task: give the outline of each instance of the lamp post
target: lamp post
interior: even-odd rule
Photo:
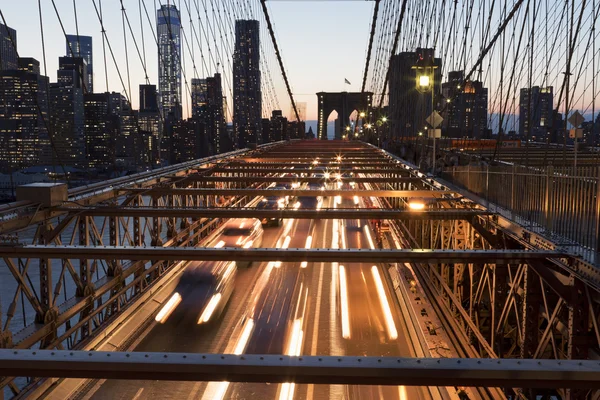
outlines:
[[[416,88],[419,92],[424,94],[431,93],[431,123],[433,129],[429,130],[432,134],[428,135],[433,137],[432,162],[432,172],[435,172],[436,152],[436,139],[437,127],[433,124],[434,107],[435,85],[435,70],[437,67],[434,63],[432,57],[427,56],[426,59],[420,58],[416,66],[412,67],[416,70]]]

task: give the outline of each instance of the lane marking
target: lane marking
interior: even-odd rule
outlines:
[[[143,386],[142,388],[141,388],[137,391],[135,395],[132,399],[132,400],[136,400],[139,399],[142,394],[144,390]]]

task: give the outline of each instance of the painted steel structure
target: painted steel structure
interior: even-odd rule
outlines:
[[[76,376],[112,378],[104,361],[89,367],[89,376],[81,372],[85,356],[79,352],[92,337],[99,335],[136,301],[162,283],[160,279],[183,260],[197,259],[384,262],[397,264],[417,280],[461,361],[439,361],[438,367],[419,369],[417,360],[340,358],[340,362],[324,356],[309,359],[311,368],[303,369],[303,358],[282,358],[289,369],[278,372],[301,382],[319,382],[329,376],[332,382],[346,383],[351,375],[365,378],[354,383],[407,384],[407,375],[419,380],[436,375],[431,384],[450,385],[502,386],[507,393],[520,393],[519,387],[560,387],[555,393],[571,399],[585,398],[597,387],[598,362],[565,363],[559,360],[588,360],[600,351],[599,309],[600,275],[595,267],[570,254],[569,249],[478,205],[384,151],[356,142],[309,142],[279,143],[196,161],[69,191],[68,200],[49,208],[26,200],[0,207],[1,256],[14,281],[15,294],[1,321],[0,347],[12,350],[0,352],[0,375],[11,357],[16,362],[34,359],[37,355],[22,349],[44,348],[37,371],[20,363],[19,373],[40,376]],[[322,218],[368,218],[376,239],[372,249],[224,249],[206,247],[206,239],[226,218],[270,215],[270,211],[248,211],[254,198],[267,195],[292,195],[322,196],[361,196],[379,207],[358,209],[273,211],[282,217],[317,218],[319,212],[332,213]],[[277,165],[261,166],[261,159],[287,158],[309,165],[317,158],[339,158],[332,171],[353,171],[359,188],[334,190],[264,190],[271,184],[282,180],[281,174],[301,171]],[[280,382],[284,379],[257,356],[244,356],[254,370],[243,369],[231,380]],[[91,355],[91,359],[110,358],[135,377],[135,369],[153,370],[154,354],[144,366],[132,354]],[[427,202],[426,212],[408,212],[406,206],[415,198]],[[23,390],[13,378],[4,378],[0,383],[17,394]],[[321,367],[329,363],[347,363],[355,371]],[[462,376],[463,381],[444,381],[441,371]],[[23,303],[25,329],[15,323]],[[365,157],[382,166],[352,164]],[[18,233],[27,229],[35,231],[30,242]],[[160,368],[167,368],[171,356],[161,354]],[[381,379],[380,363],[394,364]],[[194,362],[198,367],[186,379],[197,378],[202,363]],[[224,362],[217,374],[233,366]],[[522,373],[520,382],[508,372]],[[428,367],[435,360],[420,361]],[[322,172],[306,167],[306,173]],[[470,359],[512,359],[508,360],[465,360]]]

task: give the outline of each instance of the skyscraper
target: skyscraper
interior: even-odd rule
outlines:
[[[202,118],[206,112],[207,100],[207,84],[206,79],[202,79],[192,78],[191,83],[191,95],[192,113],[192,117],[197,118]]]
[[[205,124],[205,131],[208,142],[211,149],[210,154],[217,154],[223,152],[223,139],[226,134],[226,127],[223,109],[223,104],[224,100],[221,83],[221,75],[217,72],[213,77],[209,77],[206,79],[207,91],[207,112]]]
[[[93,62],[92,41],[92,37],[79,35],[66,35],[66,51],[65,55],[68,57],[80,57],[84,59],[86,63],[86,72],[84,82],[85,84],[84,93],[93,93]]]
[[[234,136],[237,141],[238,148],[244,148],[250,143],[256,143],[260,136],[262,121],[261,123],[262,114],[260,60],[259,22],[255,20],[236,20],[235,33],[236,37],[233,61],[233,89],[234,114],[233,118]]]
[[[479,81],[464,81],[464,71],[450,71],[448,77],[448,82],[442,83],[442,93],[446,101],[443,114],[443,127],[445,131],[445,136],[452,137],[467,137],[480,139],[484,136],[487,129],[488,95],[488,89],[483,87],[483,83]]]
[[[114,147],[115,139],[114,135],[115,129],[111,129],[109,117],[109,98],[108,93],[86,93],[84,96],[84,110],[85,122],[84,126],[85,142],[85,154],[88,168],[102,168],[114,164]]]
[[[84,162],[85,149],[84,130],[84,108],[82,79],[85,75],[85,61],[81,58],[59,57],[59,69],[57,73],[58,82],[50,84],[49,94],[50,124],[53,130],[53,138],[59,161],[69,166],[82,166]]]
[[[47,102],[48,78],[39,74],[39,62],[31,58],[19,58],[19,69],[0,71],[0,170],[11,170],[35,165],[41,161],[42,151],[48,148],[47,124],[48,112]]]
[[[432,95],[436,96],[440,93],[441,81],[441,59],[434,57],[434,50],[417,48],[415,52],[403,52],[392,56],[390,61],[389,98],[389,111],[390,131],[393,136],[400,137],[415,137],[426,125],[425,119],[432,113]],[[431,68],[434,72],[430,78],[434,80],[433,85],[427,92],[417,91],[417,76],[418,66],[429,70],[428,75],[431,74]]]
[[[0,24],[0,71],[5,70],[14,70],[18,69],[18,64],[16,47],[17,41],[16,30],[13,29],[2,24]]]
[[[139,128],[142,135],[148,137],[147,145],[144,158],[148,160],[152,166],[160,164],[160,147],[162,136],[162,126],[158,106],[156,89],[156,85],[139,85],[140,101],[138,117]]]
[[[520,93],[519,133],[522,137],[529,136],[537,136],[537,139],[546,139],[546,136],[551,132],[553,125],[553,86],[545,87],[534,86],[530,88],[521,88]]]
[[[165,119],[180,119],[182,114],[181,105],[182,94],[181,89],[181,40],[180,36],[181,26],[180,14],[175,5],[162,5],[157,12],[157,30],[159,46],[158,62],[159,102],[161,113]]]

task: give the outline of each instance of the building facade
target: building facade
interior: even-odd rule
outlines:
[[[156,85],[139,85],[139,94],[140,102],[138,116],[138,123],[140,135],[145,139],[145,153],[144,157],[149,165],[156,166],[160,165],[160,150],[162,135],[162,125],[161,117],[159,112]]]
[[[17,39],[17,34],[15,30],[0,23],[0,71],[5,70],[17,70],[18,68],[17,49],[16,51]]]
[[[175,5],[162,5],[157,12],[158,58],[158,84],[159,105],[161,113],[165,119],[172,118],[176,120],[181,119],[182,114],[181,69],[181,24],[180,13]]]
[[[86,64],[86,69],[84,81],[84,93],[94,93],[93,80],[93,60],[92,37],[79,35],[66,35],[66,51],[65,55],[68,57],[79,57],[84,59]]]
[[[224,99],[222,88],[221,75],[217,73],[212,77],[206,78],[206,88],[207,92],[206,101],[206,116],[204,121],[205,125],[205,132],[209,148],[209,154],[218,154],[222,152],[227,151],[229,146],[225,146],[226,126],[225,116],[223,107]]]
[[[82,58],[60,57],[56,83],[51,83],[49,90],[49,105],[51,130],[57,161],[68,166],[85,166],[84,116],[84,104],[82,79],[85,75],[85,63]]]
[[[105,168],[114,164],[115,148],[115,134],[119,127],[114,125],[116,121],[109,119],[109,98],[108,93],[86,93],[84,96],[84,113],[85,117],[84,121],[85,149],[86,160],[88,168]]]
[[[233,59],[233,103],[234,113],[233,117],[234,135],[238,148],[244,148],[250,143],[257,143],[260,137],[262,114],[262,95],[261,88],[260,53],[259,22],[255,20],[237,20],[235,27],[235,47]]]
[[[39,74],[39,62],[31,58],[19,58],[19,69],[0,71],[0,171],[10,171],[35,165],[45,161],[43,157],[48,155],[49,148],[47,124],[48,124],[48,107],[47,100],[48,78]]]
[[[197,118],[203,119],[205,118],[207,103],[207,83],[206,79],[192,78],[191,83],[191,95],[192,117]]]
[[[459,138],[463,137],[480,139],[484,137],[487,130],[488,118],[488,91],[480,81],[464,81],[464,71],[453,71],[449,73],[448,82],[442,83],[442,94],[445,100],[442,109],[444,136]]]
[[[534,86],[530,88],[522,88],[520,91],[519,116],[519,135],[524,138],[527,137],[533,138],[535,136],[537,140],[541,140],[545,141],[550,137],[553,127],[554,118],[553,105],[553,86],[545,87]]]
[[[390,135],[395,138],[416,137],[419,132],[423,132],[426,125],[425,120],[432,112],[441,87],[441,59],[434,57],[434,49],[417,48],[415,52],[403,52],[392,56],[390,60],[389,97],[389,113]],[[424,82],[419,79],[423,76],[428,76],[427,82],[430,87],[426,90],[419,90],[417,86]]]

